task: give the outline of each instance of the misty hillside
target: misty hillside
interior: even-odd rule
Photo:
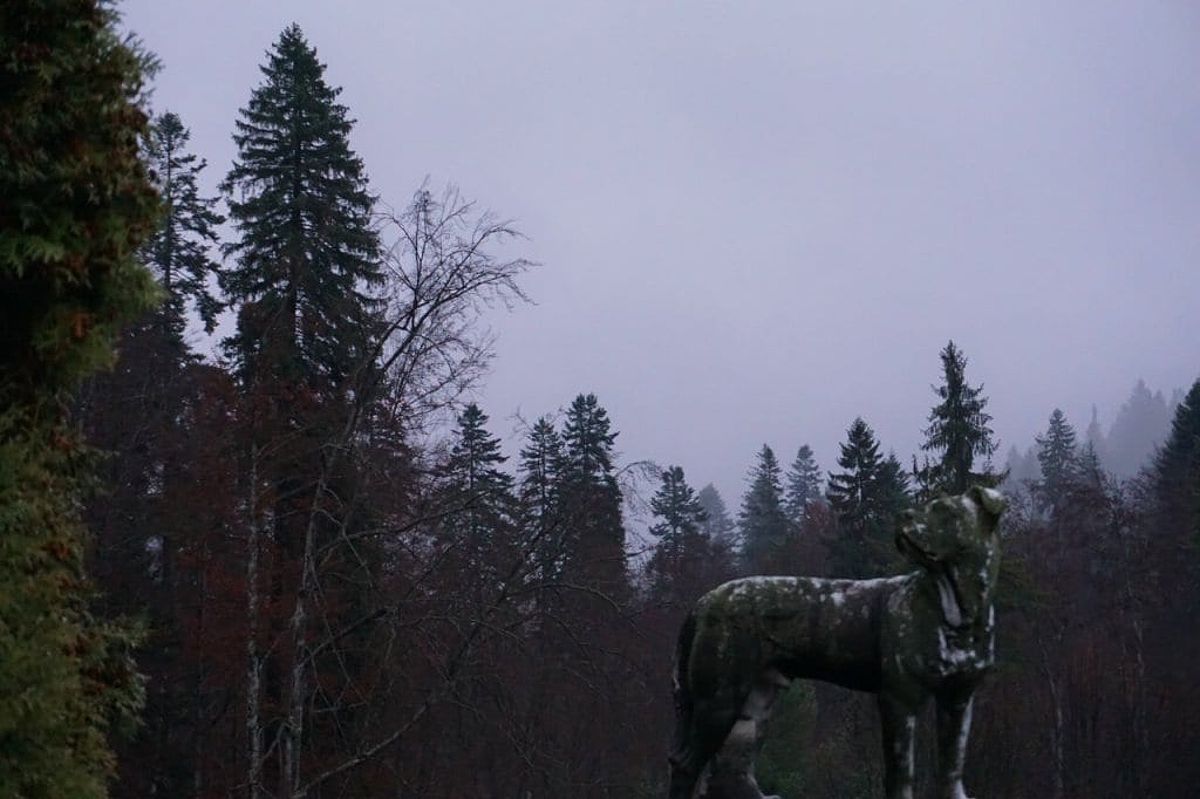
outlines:
[[[1080,444],[1091,448],[1099,462],[1107,472],[1120,479],[1132,478],[1152,463],[1155,454],[1171,433],[1171,424],[1185,393],[1177,388],[1167,398],[1161,390],[1152,393],[1143,380],[1138,380],[1129,397],[1121,406],[1115,418],[1106,429],[1099,419],[1093,405],[1091,419],[1083,430]],[[1009,448],[1005,462],[1009,481],[1015,486],[1041,477],[1035,442],[1022,451],[1013,443]]]

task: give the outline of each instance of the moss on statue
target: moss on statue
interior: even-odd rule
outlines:
[[[917,569],[896,577],[860,581],[791,577],[752,577],[725,583],[701,599],[681,631],[676,668],[677,736],[671,759],[671,799],[692,799],[697,787],[707,799],[761,798],[753,766],[777,697],[795,678],[819,679],[853,689],[878,694],[884,733],[885,782],[890,799],[911,799],[913,787],[913,738],[916,714],[931,696],[938,702],[939,790],[949,799],[963,799],[962,772],[974,690],[994,663],[994,595],[1000,564],[998,524],[1005,502],[995,490],[977,487],[960,496],[940,498],[909,514],[896,536],[897,548]]]

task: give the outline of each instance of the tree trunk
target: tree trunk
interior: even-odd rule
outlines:
[[[258,465],[258,445],[252,445],[249,474],[247,555],[246,570],[246,589],[248,633],[247,638],[246,721],[247,743],[247,782],[249,799],[257,799],[261,796],[262,732],[260,714],[261,664],[257,646],[257,638],[259,623],[259,598],[258,575],[259,540],[260,533],[257,515]]]
[[[1043,676],[1050,693],[1053,717],[1051,732],[1051,752],[1053,767],[1053,799],[1063,799],[1065,795],[1064,716],[1061,692],[1058,681],[1051,668],[1045,644],[1039,631],[1037,639],[1041,654]]]

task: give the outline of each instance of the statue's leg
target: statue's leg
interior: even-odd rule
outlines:
[[[680,728],[677,734],[677,744],[670,758],[669,799],[693,799],[697,785],[705,769],[713,759],[729,735],[737,720],[738,700],[722,701],[719,697],[695,702],[685,718],[680,718]]]
[[[914,743],[916,720],[916,708],[882,691],[879,696],[879,704],[882,727],[886,796],[890,799],[914,799]]]
[[[764,739],[769,718],[780,691],[787,687],[788,681],[772,669],[761,675],[743,704],[737,720],[712,762],[709,778],[700,799],[773,799],[762,795],[754,775],[755,759]]]
[[[953,692],[937,696],[938,776],[938,790],[940,799],[969,799],[963,786],[963,774],[972,713],[972,693]]]

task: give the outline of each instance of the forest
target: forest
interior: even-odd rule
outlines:
[[[902,511],[978,482],[1006,493],[996,669],[978,698],[966,782],[974,796],[1063,798],[1192,797],[1200,780],[1200,632],[1200,381],[1164,396],[1139,382],[1109,429],[1045,408],[1045,432],[1000,456],[987,394],[955,341],[928,356],[939,369],[918,455],[903,461],[852,408],[836,463],[818,463],[802,429],[791,442],[751,443],[728,457],[751,464],[743,496],[727,498],[677,464],[623,460],[616,444],[621,424],[587,385],[523,424],[520,449],[506,453],[501,427],[476,400],[493,353],[484,314],[525,304],[523,231],[453,188],[424,184],[395,208],[378,198],[350,141],[354,118],[303,30],[291,24],[274,41],[231,129],[238,156],[227,168],[192,150],[188,122],[173,112],[146,113],[152,56],[118,34],[113,10],[91,1],[19,0],[0,13],[0,490],[0,796],[216,799],[663,797],[675,637],[686,612],[704,592],[738,575],[789,574],[867,578],[906,570],[892,540]],[[758,765],[759,784],[786,799],[883,796],[878,724],[872,698],[819,684],[798,684],[785,693]],[[919,738],[918,775],[934,756],[930,717]],[[198,331],[221,337],[215,355],[195,348]],[[206,169],[221,172],[218,196],[202,191]]]

